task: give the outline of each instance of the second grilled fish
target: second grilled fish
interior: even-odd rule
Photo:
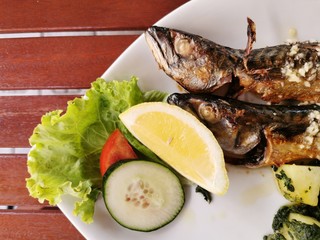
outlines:
[[[227,83],[231,84],[231,91],[229,95],[235,97],[239,96],[242,92],[251,92],[257,94],[264,100],[273,103],[277,103],[287,100],[296,100],[302,102],[320,103],[320,44],[317,42],[300,42],[256,49],[252,49],[252,45],[256,38],[255,25],[252,20],[248,19],[248,42],[245,50],[234,49],[217,44],[200,36],[178,30],[154,26],[149,28],[146,32],[145,36],[148,44],[159,66],[168,75],[180,84],[184,88],[190,92],[212,92]]]
[[[183,94],[173,93],[168,98],[168,102],[178,106],[190,112],[196,116],[212,131],[220,145],[224,151],[227,161],[231,163],[245,165],[252,167],[256,167],[270,165],[279,165],[293,161],[300,160],[320,158],[320,106],[315,104],[303,106],[289,106],[279,105],[273,106],[248,103],[233,99],[223,97],[219,97],[211,94],[193,94],[187,93]]]

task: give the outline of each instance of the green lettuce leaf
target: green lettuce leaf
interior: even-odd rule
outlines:
[[[143,98],[144,96],[144,102],[152,102],[161,101],[165,99],[169,95],[166,93],[154,90],[150,90],[152,91],[145,92]]]
[[[79,199],[74,206],[74,214],[81,217],[84,222],[89,223],[93,221],[94,208],[95,202],[100,192],[102,180],[99,169],[99,159],[102,148],[109,135],[117,128],[121,129],[132,145],[136,149],[149,159],[158,160],[157,156],[135,139],[126,129],[117,116],[130,107],[145,101],[162,101],[166,94],[155,91],[147,92],[142,92],[137,85],[137,78],[133,77],[130,81],[115,81],[107,82],[103,79],[97,79],[83,97],[69,101],[65,114],[62,110],[56,110],[48,113],[43,116],[39,125],[35,128],[33,133],[29,140],[32,147],[28,155],[27,165],[30,177],[26,179],[26,184],[31,196],[37,198],[41,202],[48,201],[50,205],[55,205],[61,202],[61,196],[65,194],[71,194]]]

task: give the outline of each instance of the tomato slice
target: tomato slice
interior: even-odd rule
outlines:
[[[100,171],[102,176],[103,176],[107,169],[114,163],[120,160],[127,159],[133,159],[137,158],[137,156],[131,146],[126,139],[119,129],[116,129],[109,137],[103,147],[102,152],[100,156]]]

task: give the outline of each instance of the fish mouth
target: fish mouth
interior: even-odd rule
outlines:
[[[146,30],[145,35],[146,41],[154,56],[156,60],[159,65],[159,67],[166,71],[169,67],[169,62],[174,58],[176,54],[175,54],[172,42],[171,34],[169,30],[169,29],[163,27],[153,26]]]

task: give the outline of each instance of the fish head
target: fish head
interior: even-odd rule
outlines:
[[[233,100],[221,97],[211,94],[194,94],[186,93],[182,94],[178,93],[174,93],[168,96],[167,101],[170,104],[176,105],[189,112],[196,117],[210,129],[224,151],[227,155],[239,158],[244,156],[254,149],[261,141],[260,134],[260,127],[256,124],[247,124],[246,122],[238,121],[245,112],[241,109],[238,109],[231,103]],[[259,151],[259,158],[261,155]]]
[[[178,56],[174,50],[174,47],[172,43],[172,40],[170,32],[166,28],[154,26],[147,29],[147,30],[145,34],[146,41],[148,45],[151,50],[153,55],[159,66],[162,69],[166,72],[170,72],[170,67],[174,62],[178,60]]]
[[[161,69],[185,89],[190,92],[211,92],[225,84],[232,81],[232,64],[226,52],[226,49],[214,43],[199,36],[182,31],[163,27],[153,26],[145,32],[146,41],[156,61]],[[220,68],[222,64],[224,68]]]

